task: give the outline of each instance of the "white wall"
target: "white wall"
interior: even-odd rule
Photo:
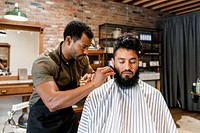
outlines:
[[[30,32],[24,31],[10,30],[6,30],[7,36],[8,37],[0,37],[0,42],[8,43],[11,45],[10,48],[10,69],[11,75],[16,76],[18,71],[18,68],[27,68],[28,70],[28,75],[31,75],[31,70],[32,64],[34,60],[39,54],[39,32]]]

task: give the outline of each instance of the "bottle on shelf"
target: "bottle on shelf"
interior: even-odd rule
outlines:
[[[200,78],[197,78],[196,85],[196,93],[199,94],[200,94]]]
[[[192,92],[195,93],[196,93],[196,83],[194,82],[192,86]]]

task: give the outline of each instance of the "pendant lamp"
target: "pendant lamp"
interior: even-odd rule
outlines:
[[[28,21],[27,15],[19,11],[19,8],[18,3],[15,3],[15,5],[14,10],[6,12],[6,14],[4,16],[5,20],[6,19],[17,21]]]

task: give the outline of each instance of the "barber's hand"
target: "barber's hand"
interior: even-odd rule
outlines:
[[[95,73],[93,78],[92,76],[93,80],[90,82],[93,82],[95,87],[99,87],[100,86],[105,82],[108,77],[115,74],[115,73],[111,67],[106,66],[106,67],[97,68],[96,72]]]
[[[94,74],[95,73],[91,74],[86,73],[81,79],[81,83],[82,82],[86,83],[91,81],[93,79],[94,75]]]

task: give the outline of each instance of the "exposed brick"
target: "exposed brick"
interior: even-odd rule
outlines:
[[[40,22],[45,27],[44,32],[44,49],[55,46],[55,45],[59,44],[62,39],[62,33],[67,23],[73,20],[77,20],[82,21],[88,24],[92,29],[95,35],[95,38],[98,42],[99,34],[99,25],[105,23],[110,23],[127,25],[134,26],[150,28],[155,28],[155,22],[167,16],[167,14],[160,15],[159,16],[160,12],[155,12],[151,10],[143,8],[139,8],[134,6],[111,2],[99,0],[53,0],[54,4],[46,4],[46,0],[38,0],[34,3],[33,0],[17,0],[20,10],[26,13],[30,21],[36,22]],[[1,9],[0,15],[3,16],[5,12],[14,8],[14,6],[6,4],[0,0],[0,11]]]

